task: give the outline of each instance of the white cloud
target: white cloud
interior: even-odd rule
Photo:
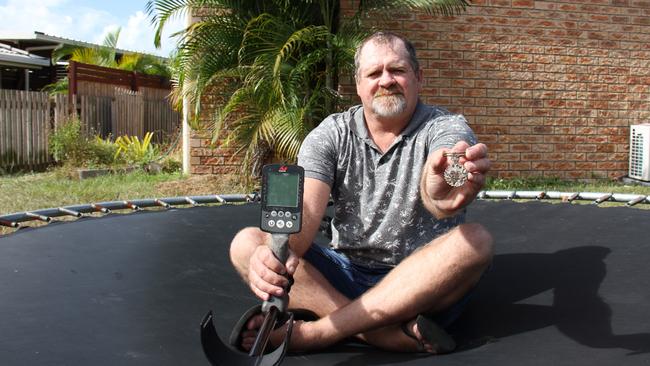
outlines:
[[[114,30],[118,27],[122,28],[118,44],[118,48],[167,56],[175,48],[175,41],[168,38],[170,34],[184,27],[186,19],[174,19],[166,25],[163,35],[161,49],[154,49],[153,40],[155,30],[146,14],[142,10],[125,17],[118,17],[105,10],[70,3],[66,0],[9,0],[4,4],[0,3],[0,34],[30,33],[36,31],[43,32],[50,35],[88,42],[101,44],[107,32]]]
[[[156,49],[154,45],[155,27],[145,13],[141,11],[138,11],[129,17],[125,25],[113,24],[106,25],[102,31],[93,42],[97,43],[101,43],[107,34],[114,31],[119,27],[121,27],[120,35],[118,41],[118,48],[127,50],[157,54],[166,57],[175,47],[177,41],[169,36],[186,25],[179,20],[167,23],[163,31],[161,39],[161,49]]]

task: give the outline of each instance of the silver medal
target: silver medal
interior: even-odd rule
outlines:
[[[448,166],[444,172],[444,178],[447,183],[451,186],[455,187],[459,187],[463,185],[467,180],[468,176],[468,172],[459,162],[460,157],[465,155],[462,153],[444,153],[443,155],[451,159],[451,165]]]

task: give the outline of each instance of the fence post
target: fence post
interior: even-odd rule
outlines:
[[[77,94],[77,65],[75,61],[70,61],[69,65],[68,74],[68,113],[70,116],[73,112],[73,101]]]
[[[139,86],[138,85],[138,76],[137,72],[133,71],[131,74],[131,90],[134,91],[138,91]]]

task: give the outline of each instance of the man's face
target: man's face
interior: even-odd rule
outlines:
[[[371,41],[362,48],[359,60],[359,68],[357,78],[357,93],[361,99],[364,108],[379,117],[390,118],[397,117],[402,115],[406,118],[410,117],[417,103],[418,95],[421,85],[421,73],[416,73],[409,62],[408,52],[400,41],[389,43],[376,43]]]

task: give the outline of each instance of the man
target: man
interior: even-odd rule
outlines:
[[[394,34],[380,32],[369,37],[360,45],[355,56],[357,89],[362,105],[328,117],[305,139],[298,158],[306,173],[303,212],[303,231],[290,238],[291,255],[285,266],[276,259],[266,245],[270,237],[256,228],[246,228],[236,235],[231,246],[231,261],[256,295],[265,301],[271,295],[282,296],[288,283],[287,275],[293,275],[295,282],[291,289],[290,308],[303,308],[314,312],[320,319],[313,321],[296,321],[289,347],[293,350],[312,350],[328,346],[352,336],[386,350],[439,353],[452,351],[454,344],[442,328],[450,324],[460,312],[469,294],[492,259],[492,240],[490,234],[479,224],[464,224],[464,207],[472,201],[483,186],[490,165],[485,144],[475,144],[473,135],[463,117],[421,103],[418,96],[423,80],[413,46],[408,40]],[[312,244],[331,194],[335,202],[332,249]],[[467,183],[454,188],[444,181],[444,172],[452,163],[445,153],[465,154],[458,160],[469,173]],[[253,316],[242,331],[242,347],[249,350],[262,321],[262,316]],[[278,330],[271,341],[277,344],[283,335]]]

